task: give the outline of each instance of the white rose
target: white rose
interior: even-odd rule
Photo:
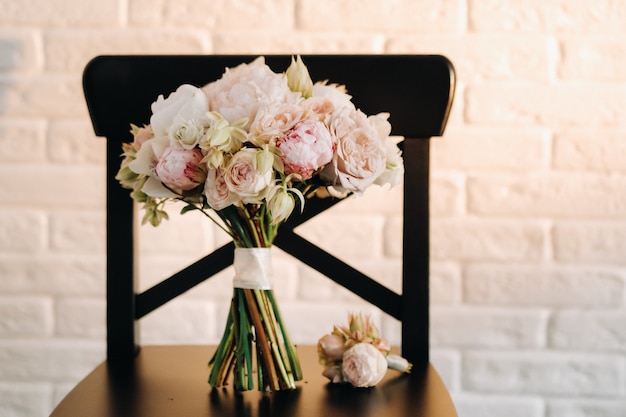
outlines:
[[[384,141],[388,138],[379,136],[381,133],[377,123],[374,123],[361,111],[344,108],[335,113],[331,122],[331,130],[337,139],[337,148],[332,161],[321,172],[320,177],[326,182],[342,191],[349,191],[357,193],[361,193],[379,177],[383,174],[386,167],[386,159],[387,151]]]
[[[169,138],[183,148],[187,150],[191,150],[199,144],[201,139],[204,137],[206,129],[204,120],[198,119],[185,119],[179,116],[177,116],[170,127],[169,132]]]
[[[274,157],[267,154],[264,150],[260,150],[251,148],[243,148],[235,153],[227,165],[224,172],[224,179],[227,186],[230,191],[238,195],[245,204],[256,204],[261,202],[267,193],[268,187],[272,184],[273,178],[272,161],[268,160]]]
[[[357,343],[343,354],[342,371],[343,379],[356,387],[368,387],[375,386],[385,375],[388,365],[386,358],[377,348],[368,343]]]
[[[172,93],[165,99],[161,94],[151,106],[152,113],[150,124],[156,138],[165,137],[169,137],[170,129],[177,118],[188,121],[199,119],[203,119],[208,109],[208,102],[206,97],[202,90],[191,85],[185,84],[178,87],[176,91]]]

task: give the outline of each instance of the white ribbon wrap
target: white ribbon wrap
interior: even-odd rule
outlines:
[[[271,248],[235,248],[234,259],[235,276],[233,282],[234,288],[257,289],[267,290],[272,288],[272,276],[271,253]]]

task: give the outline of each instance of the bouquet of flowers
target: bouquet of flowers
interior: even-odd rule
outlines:
[[[332,333],[322,336],[318,342],[318,354],[320,362],[324,367],[322,374],[334,383],[349,383],[356,387],[372,387],[379,383],[386,374],[387,369],[392,369],[409,374],[413,365],[403,357],[390,353],[391,347],[387,340],[381,338],[378,328],[372,323],[371,319],[360,314],[356,315],[350,313],[347,326],[334,326]]]
[[[133,142],[123,144],[123,159],[117,178],[122,186],[131,190],[131,197],[143,206],[144,214],[142,222],[156,226],[169,217],[164,207],[167,202],[180,201],[185,203],[181,212],[198,211],[218,225],[233,239],[235,246],[235,274],[233,298],[223,337],[210,363],[209,384],[215,387],[223,386],[232,372],[236,390],[253,390],[256,371],[259,390],[293,389],[302,376],[296,350],[290,340],[271,288],[269,250],[280,226],[294,210],[304,210],[307,197],[324,196],[344,197],[350,194],[360,194],[372,184],[398,184],[403,174],[402,158],[396,144],[390,137],[391,127],[384,113],[368,116],[355,107],[343,86],[323,82],[313,83],[301,57],[294,58],[284,73],[274,73],[260,56],[252,62],[226,69],[221,78],[202,87],[185,84],[167,96],[159,96],[152,105],[150,123],[142,126],[131,125]]]

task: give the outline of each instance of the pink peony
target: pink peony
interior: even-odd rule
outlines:
[[[185,191],[191,190],[204,183],[206,176],[206,171],[201,162],[203,155],[199,149],[188,150],[171,146],[166,148],[156,165],[155,172],[157,176],[163,184],[171,190],[180,195]]]
[[[296,174],[300,180],[307,180],[311,178],[315,171],[327,164],[332,160],[334,150],[336,145],[330,133],[324,124],[318,121],[308,120],[302,120],[289,131],[276,140],[276,146],[281,152],[281,156],[285,169],[285,174]]]

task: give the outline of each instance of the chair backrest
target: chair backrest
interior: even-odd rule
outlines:
[[[429,139],[434,136],[442,136],[455,92],[455,74],[452,65],[445,57],[433,55],[323,55],[302,56],[313,80],[325,80],[346,85],[355,105],[367,114],[389,111],[393,134],[406,138],[401,145],[405,162],[402,293],[396,293],[312,244],[295,233],[293,228],[331,206],[338,200],[314,199],[308,202],[302,216],[293,215],[282,227],[274,244],[402,322],[402,353],[417,366],[428,362],[429,302]],[[110,365],[122,364],[134,356],[138,349],[136,330],[137,320],[233,263],[233,244],[228,244],[169,278],[142,293],[136,291],[135,235],[133,201],[114,177],[119,168],[121,143],[130,140],[129,123],[149,122],[151,104],[159,94],[167,94],[184,82],[200,86],[220,78],[225,68],[252,61],[255,56],[101,56],[93,59],[85,69],[83,81],[87,104],[96,135],[106,137],[107,161],[107,354]],[[289,64],[291,56],[266,56],[266,63],[276,71],[283,71]]]

